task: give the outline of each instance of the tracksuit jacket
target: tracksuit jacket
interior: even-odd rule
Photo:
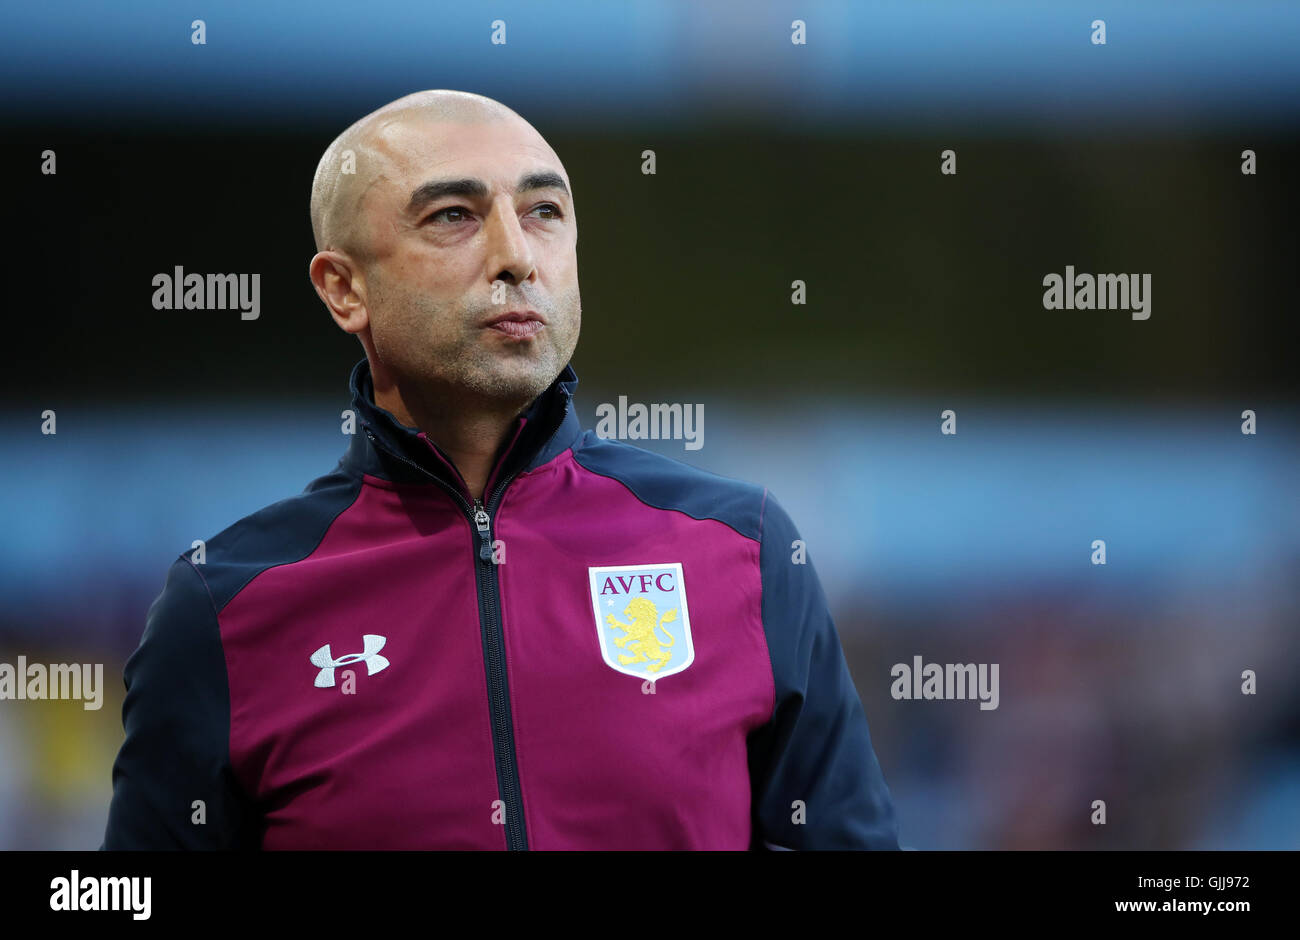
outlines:
[[[115,762],[104,849],[898,849],[894,808],[821,586],[789,516],[764,487],[725,478],[581,429],[571,401],[577,378],[570,364],[518,420],[478,502],[437,444],[375,404],[368,361],[362,358],[350,375],[356,431],[337,466],[296,495],[254,512],[175,560],[125,670],[124,742]]]

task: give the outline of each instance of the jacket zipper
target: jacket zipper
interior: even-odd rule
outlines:
[[[495,488],[486,507],[478,500],[471,506],[461,493],[420,465],[380,444],[373,433],[367,429],[366,434],[371,442],[396,458],[428,475],[460,504],[477,534],[475,577],[490,699],[494,751],[500,796],[505,807],[507,850],[524,850],[528,848],[509,705],[508,682],[505,670],[504,641],[499,612],[499,582],[495,565],[492,560],[491,515],[508,485],[519,474],[518,469]]]
[[[479,500],[474,501],[474,522],[479,538],[476,569],[480,615],[483,630],[487,676],[492,706],[493,737],[498,773],[500,795],[505,808],[507,849],[524,850],[528,848],[512,728],[505,660],[504,639],[499,610],[499,584],[497,567],[493,560],[491,516]],[[488,505],[494,509],[499,496],[513,478],[513,473],[490,497]]]

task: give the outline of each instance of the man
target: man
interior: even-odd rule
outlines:
[[[350,126],[325,152],[314,179],[311,207],[317,249],[309,275],[335,322],[365,346],[350,379],[357,429],[337,467],[295,496],[262,509],[208,540],[201,564],[184,553],[175,561],[125,673],[124,741],[103,848],[611,849],[898,848],[894,810],[813,566],[795,562],[796,527],[765,488],[726,479],[580,429],[571,401],[580,317],[574,196],[561,161],[528,122],[492,99],[439,89],[403,97]]]

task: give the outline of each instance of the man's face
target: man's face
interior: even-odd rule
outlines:
[[[576,253],[576,218],[564,171],[556,155],[531,127],[513,120],[477,124],[436,122],[410,117],[379,130],[371,143],[382,164],[381,174],[362,199],[362,229],[373,253],[364,275],[370,331],[378,358],[400,383],[412,382],[434,394],[468,395],[526,404],[546,388],[569,361],[577,343],[581,315]],[[490,326],[489,321],[511,312],[533,312],[543,321]]]

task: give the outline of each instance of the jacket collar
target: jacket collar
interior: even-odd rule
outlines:
[[[375,405],[372,375],[367,357],[363,357],[352,369],[350,378],[351,404],[358,425],[341,463],[345,468],[395,482],[435,485],[429,475],[435,476],[472,503],[467,487],[449,457],[419,429],[406,426],[387,410]],[[486,504],[496,488],[516,473],[541,466],[571,447],[583,433],[571,400],[579,380],[570,363],[517,420],[513,437],[497,460],[483,497]]]

